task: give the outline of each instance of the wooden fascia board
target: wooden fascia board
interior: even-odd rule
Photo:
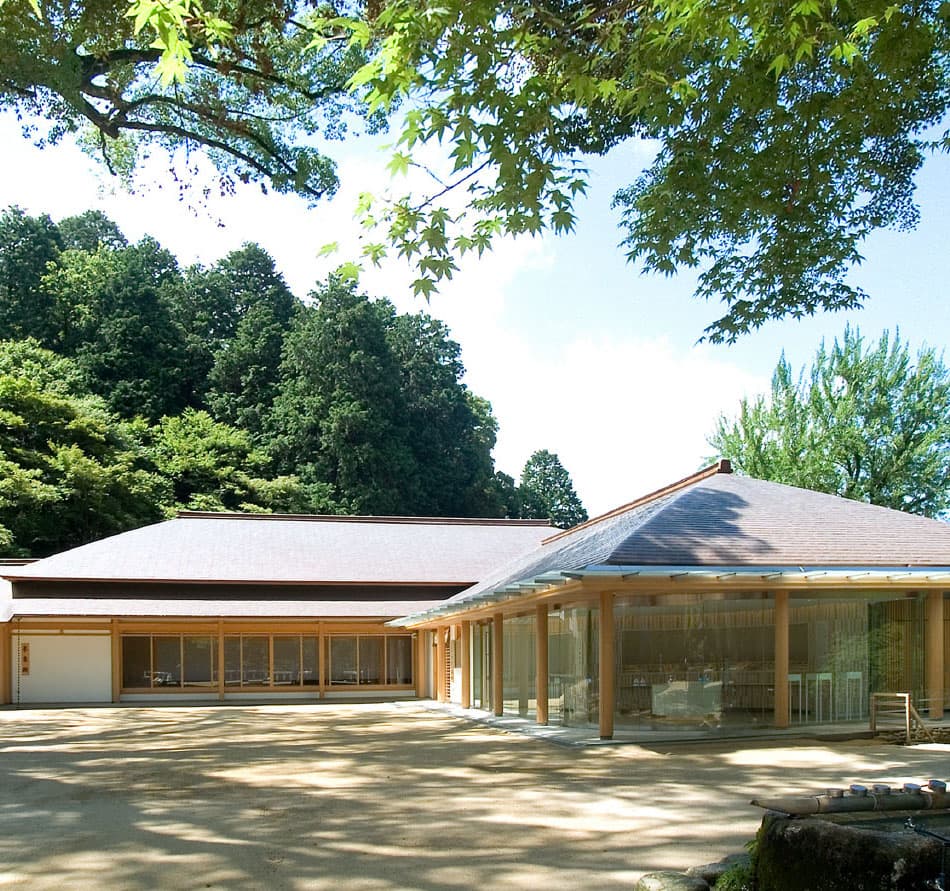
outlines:
[[[672,573],[669,577],[640,576],[623,579],[618,576],[587,577],[507,600],[438,616],[408,627],[415,629],[429,629],[466,620],[478,621],[487,619],[499,612],[507,616],[528,613],[539,604],[554,602],[567,606],[584,604],[596,600],[602,592],[619,595],[663,595],[681,593],[717,593],[786,590],[798,592],[813,591],[871,591],[890,590],[913,591],[939,590],[950,591],[950,580],[928,580],[920,577],[889,580],[875,577],[865,578],[858,571],[851,580],[822,575],[811,578],[790,579],[777,576],[767,579],[764,572],[762,576],[738,576],[723,571],[722,578],[706,576],[694,577]]]

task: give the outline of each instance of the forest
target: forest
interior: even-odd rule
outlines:
[[[587,518],[567,473],[554,453],[539,449],[528,459],[519,482],[495,469],[492,454],[498,429],[490,404],[464,385],[461,350],[444,324],[424,313],[400,314],[389,300],[360,293],[354,283],[331,277],[301,299],[291,292],[266,250],[250,243],[209,265],[183,266],[151,237],[130,244],[115,223],[96,210],[55,221],[12,207],[0,213],[0,556],[41,556],[174,515],[178,509],[427,516],[542,517],[566,528]]]

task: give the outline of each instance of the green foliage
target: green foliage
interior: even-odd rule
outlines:
[[[553,525],[566,529],[587,521],[588,515],[575,491],[569,474],[560,461],[557,455],[547,450],[537,450],[529,457],[522,471],[519,495],[522,501],[521,517],[550,519]]]
[[[127,246],[128,242],[116,224],[100,211],[90,210],[78,215],[62,219],[57,225],[64,249],[94,253],[101,247],[117,250]]]
[[[262,432],[278,389],[283,342],[298,307],[297,301],[276,269],[272,258],[257,245],[246,245],[216,265],[208,276],[208,287],[225,297],[234,323],[226,338],[205,336],[203,343],[217,344],[210,351],[211,366],[207,373],[209,388],[206,399],[210,409],[217,419],[257,434]]]
[[[807,375],[803,370],[796,381],[783,355],[775,371],[770,396],[742,401],[736,419],[721,418],[709,441],[719,457],[731,459],[738,471],[752,476],[826,492],[931,517],[942,516],[950,507],[950,375],[939,354],[928,348],[920,349],[914,362],[906,343],[885,333],[876,345],[866,345],[858,330],[846,329],[842,340],[827,348],[823,342]]]
[[[476,516],[521,515],[523,497],[510,479],[495,473],[491,454],[498,428],[489,404],[466,389],[459,347],[443,324],[423,314],[398,315],[391,303],[357,294],[353,281],[331,280],[305,306],[293,296],[265,250],[249,244],[208,268],[196,266],[182,272],[174,257],[149,238],[130,246],[113,222],[92,211],[56,223],[12,208],[0,220],[0,256],[10,273],[0,294],[0,315],[14,332],[35,338],[0,343],[0,432],[0,553],[47,553],[185,509],[340,512]]]
[[[494,516],[500,511],[492,490],[493,465],[491,451],[495,443],[497,428],[489,403],[472,394],[460,381],[464,372],[459,344],[450,339],[447,327],[426,314],[397,315],[390,320],[386,334],[389,347],[399,367],[401,394],[405,405],[402,426],[414,466],[413,490],[411,498],[412,513],[433,516]]]
[[[502,509],[494,489],[491,453],[497,428],[488,403],[472,395],[460,381],[463,372],[458,345],[449,339],[445,326],[423,314],[397,315],[388,300],[372,301],[357,292],[354,283],[334,278],[312,296],[316,304],[299,315],[286,341],[281,385],[270,428],[279,467],[287,472],[297,467],[305,482],[325,482],[338,509],[360,513],[399,513],[413,515],[496,515]]]
[[[377,264],[389,250],[412,261],[418,273],[412,289],[426,297],[455,272],[459,255],[485,251],[499,235],[572,231],[577,200],[588,188],[584,160],[633,140],[654,139],[660,148],[651,169],[616,196],[627,256],[648,270],[668,274],[686,266],[699,268],[698,296],[724,300],[727,313],[705,330],[709,340],[727,342],[775,317],[859,306],[866,295],[845,280],[868,234],[879,227],[915,225],[914,178],[927,151],[950,143],[928,132],[945,119],[950,101],[950,19],[939,0],[903,7],[884,0],[699,3],[694,0],[650,0],[646,3],[592,4],[575,0],[503,3],[486,0],[398,0],[319,9],[299,29],[281,8],[265,28],[247,26],[254,16],[226,7],[211,13],[194,0],[135,0],[136,27],[159,35],[146,63],[212,113],[198,120],[180,100],[170,104],[202,133],[179,136],[166,124],[163,139],[238,142],[233,121],[220,107],[253,83],[274,106],[306,111],[292,87],[330,81],[334,101],[344,80],[373,114],[400,110],[401,125],[389,166],[393,175],[404,175],[430,142],[449,146],[449,161],[430,194],[408,194],[388,202],[360,201],[359,213],[367,227],[383,231],[364,247],[364,257]],[[272,177],[277,186],[313,194],[308,165],[327,166],[325,158],[298,157],[314,123],[304,116],[286,142],[270,141],[272,153],[242,161],[246,175]],[[25,27],[21,11],[16,52],[29,46],[31,62],[13,82],[24,90],[52,82],[32,73],[49,53],[46,29]],[[115,19],[86,42],[113,80],[119,61],[116,29]],[[111,137],[130,114],[109,92],[115,113],[89,115]],[[76,114],[65,87],[46,115],[74,121]],[[276,84],[260,76],[263,56],[256,39],[274,61]],[[72,77],[70,89],[89,92],[90,82]],[[139,81],[120,81],[130,99]],[[337,79],[326,78],[320,65],[329,65]],[[241,117],[240,123],[256,133],[257,124]]]
[[[0,339],[34,337],[44,344],[50,344],[54,336],[52,299],[41,286],[43,277],[49,265],[56,262],[62,249],[62,237],[49,216],[30,217],[21,208],[9,207],[0,216]]]
[[[268,479],[269,459],[265,453],[254,447],[248,433],[215,421],[205,412],[187,408],[181,416],[164,418],[154,427],[144,432],[145,452],[150,462],[166,484],[160,506],[167,516],[179,509],[301,512],[308,507],[307,494],[297,479],[289,476]]]
[[[228,2],[206,6],[195,0],[92,0],[79,4],[54,0],[38,0],[34,13],[19,3],[0,3],[0,108],[47,120],[45,131],[30,133],[42,143],[59,141],[65,133],[84,129],[93,136],[83,141],[117,174],[130,179],[138,160],[151,146],[204,148],[221,171],[221,190],[230,192],[236,181],[263,181],[278,191],[295,191],[313,200],[336,189],[337,181],[333,162],[314,147],[313,134],[338,138],[363,109],[344,87],[365,59],[360,50],[336,40],[311,50],[313,13],[291,2]]]
[[[95,253],[67,250],[43,280],[44,291],[52,297],[57,330],[51,346],[74,358],[86,375],[90,388],[106,400],[111,410],[129,418],[137,414],[153,419],[181,411],[189,402],[186,348],[183,333],[174,318],[168,291],[179,285],[177,261],[153,240],[146,238],[136,245],[116,250],[100,246]]]
[[[154,498],[159,481],[138,463],[132,439],[124,425],[109,413],[101,400],[82,391],[81,374],[73,362],[41,348],[34,340],[18,343],[0,342],[0,547],[4,553],[43,555],[157,519]]]

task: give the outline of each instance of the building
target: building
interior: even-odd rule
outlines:
[[[949,653],[950,525],[905,513],[731,474],[722,462],[563,533],[535,523],[495,521],[249,517],[191,514],[4,572],[13,586],[6,602],[6,701],[25,702],[88,698],[126,700],[170,693],[178,697],[417,695],[551,723],[594,726],[607,739],[617,728],[760,728],[866,719],[871,692],[907,691],[935,717],[944,709]],[[23,645],[28,644],[28,675],[23,671]]]
[[[183,512],[175,519],[127,532],[44,559],[0,568],[9,588],[0,594],[0,703],[136,701],[171,695],[180,700],[265,698],[298,699],[357,694],[379,696],[422,695],[428,672],[415,632],[386,626],[390,619],[434,606],[482,578],[493,567],[533,548],[554,531],[545,521],[327,517]]]

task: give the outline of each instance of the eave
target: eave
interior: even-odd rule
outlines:
[[[796,590],[823,590],[845,587],[858,590],[887,588],[905,590],[950,586],[950,566],[915,567],[903,566],[878,567],[868,566],[777,566],[700,568],[695,566],[611,566],[593,565],[580,569],[546,573],[536,578],[527,578],[388,623],[394,626],[412,628],[433,627],[453,620],[482,618],[497,612],[510,612],[525,609],[534,604],[552,600],[581,601],[605,591],[630,594],[654,592],[668,593],[705,591]]]

